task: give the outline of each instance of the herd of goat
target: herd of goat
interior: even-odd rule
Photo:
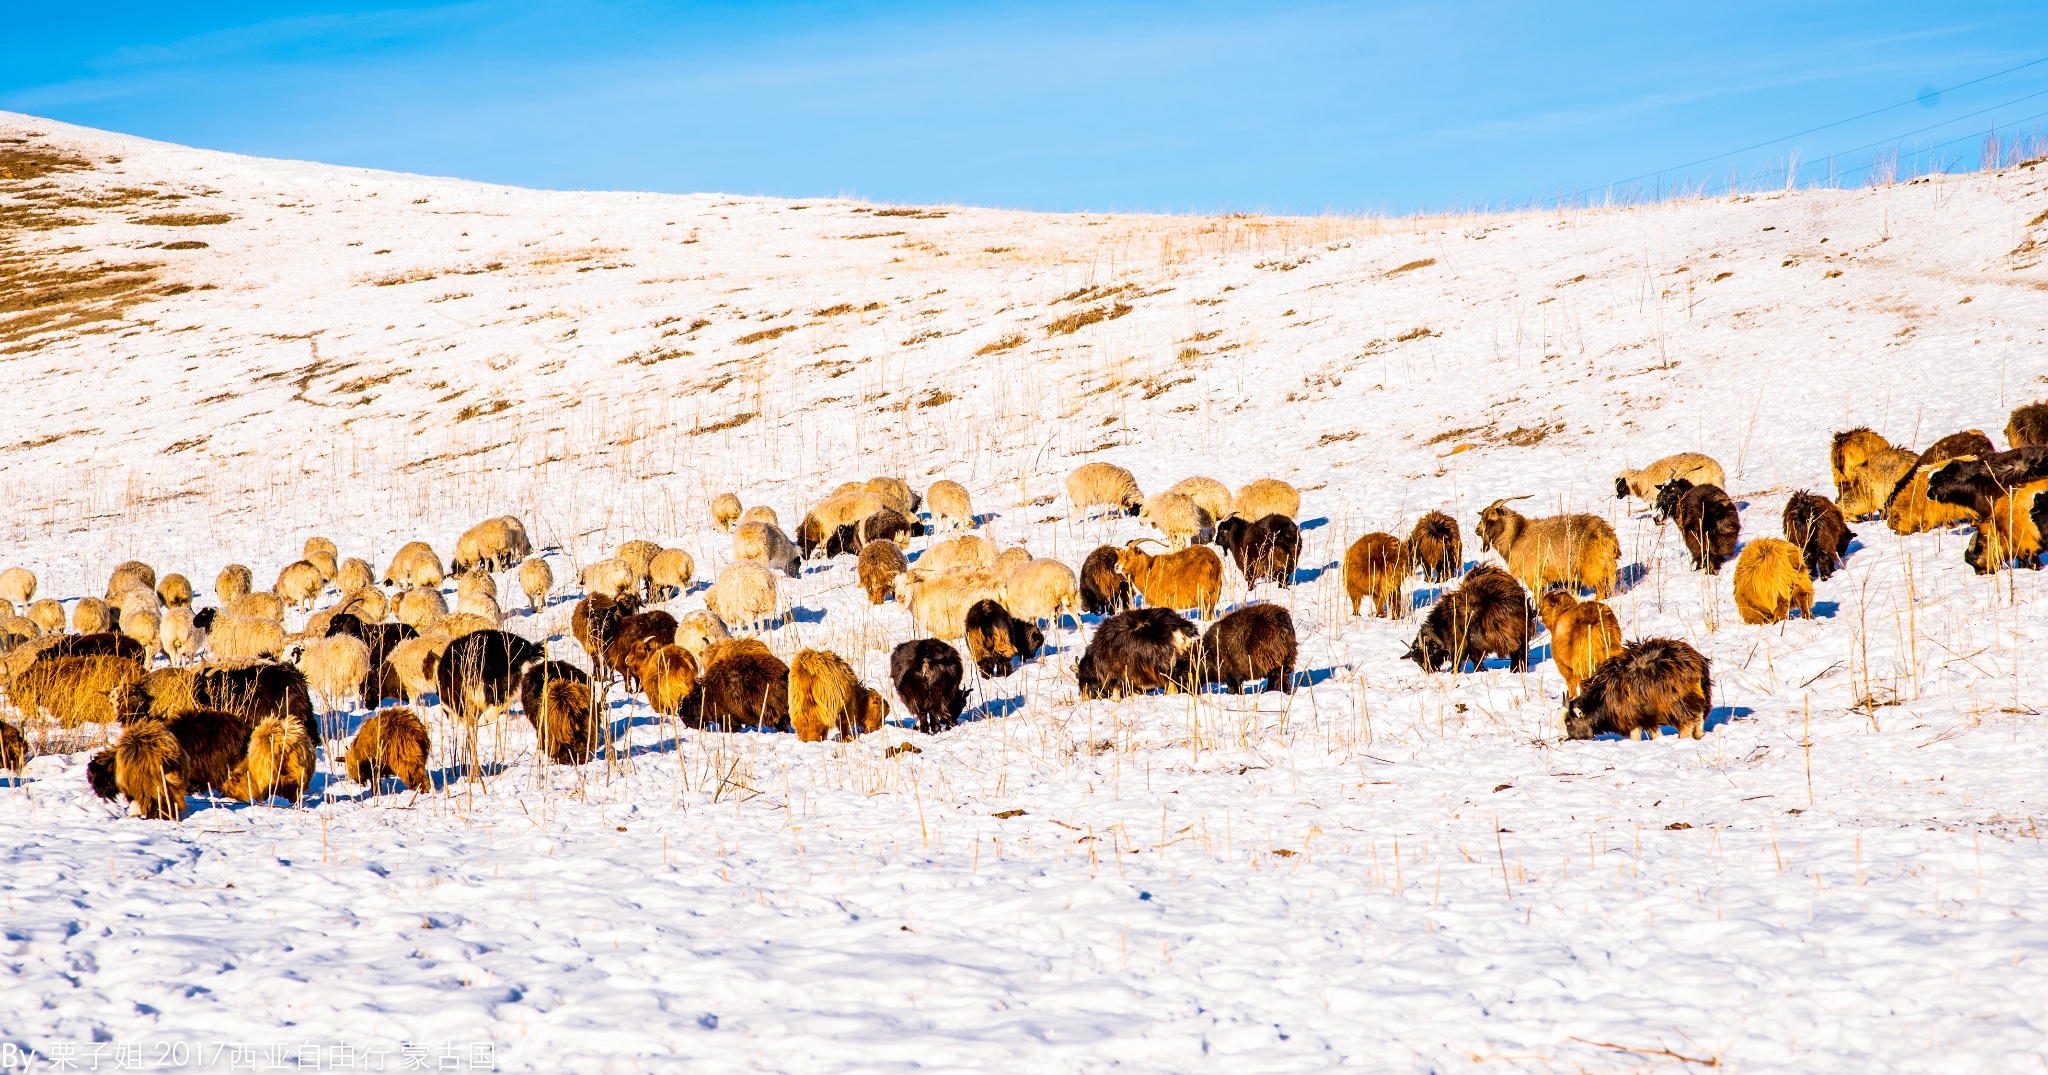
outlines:
[[[431,790],[429,729],[414,708],[430,698],[468,735],[465,762],[476,765],[476,730],[520,705],[543,753],[562,765],[588,762],[602,747],[604,692],[613,682],[642,693],[653,710],[699,728],[785,730],[811,742],[881,729],[891,703],[836,652],[805,648],[785,664],[753,632],[781,614],[778,576],[798,577],[805,559],[851,555],[870,603],[900,602],[923,634],[894,648],[888,673],[896,697],[926,734],[954,725],[966,706],[968,660],[986,677],[1007,676],[1044,647],[1043,623],[1102,616],[1074,669],[1081,699],[1111,699],[1158,690],[1293,689],[1299,641],[1288,609],[1258,600],[1218,616],[1227,553],[1246,583],[1293,584],[1302,547],[1299,492],[1270,478],[1233,490],[1210,478],[1191,478],[1148,498],[1128,471],[1099,461],[1077,468],[1065,483],[1075,518],[1104,509],[1141,518],[1162,535],[1091,551],[1079,569],[982,538],[967,489],[938,481],[921,496],[893,477],[846,484],[808,511],[790,538],[773,510],[721,493],[710,506],[715,525],[732,535],[735,558],[703,592],[704,607],[678,617],[650,606],[686,593],[697,573],[688,552],[634,540],[580,572],[570,629],[591,667],[548,658],[544,645],[504,630],[496,575],[511,571],[532,608],[544,604],[557,582],[516,517],[492,518],[462,534],[447,565],[422,541],[401,547],[384,574],[315,537],[268,591],[254,591],[249,568],[231,564],[215,579],[216,606],[195,611],[191,581],[132,560],[114,569],[104,598],[79,598],[68,613],[22,567],[0,572],[0,634],[7,696],[27,723],[120,725],[118,740],[88,763],[91,788],[149,818],[181,818],[187,795],[208,789],[248,802],[303,798],[315,771],[317,747],[338,736],[312,704],[358,700],[375,709],[347,746],[345,771],[366,786],[394,777],[416,793]],[[1681,639],[1624,640],[1607,598],[1620,581],[1620,546],[1611,524],[1595,514],[1525,517],[1509,498],[1481,510],[1474,533],[1502,562],[1465,568],[1463,539],[1453,517],[1431,510],[1402,538],[1376,531],[1356,539],[1342,559],[1351,615],[1403,616],[1410,582],[1457,583],[1431,605],[1405,655],[1425,671],[1462,670],[1496,657],[1523,671],[1540,621],[1564,684],[1566,737],[1702,735],[1713,697],[1709,660]],[[1678,454],[1616,477],[1616,497],[1649,501],[1657,521],[1677,524],[1695,570],[1717,575],[1732,557],[1734,600],[1745,624],[1769,624],[1812,609],[1815,581],[1829,578],[1850,551],[1849,520],[1879,518],[1900,535],[1962,524],[1976,527],[1964,558],[1978,573],[2040,564],[2048,504],[2048,402],[2015,410],[2003,453],[1979,430],[1948,435],[1921,453],[1894,447],[1866,427],[1835,435],[1830,454],[1836,499],[1800,490],[1785,505],[1783,535],[1739,542],[1743,522],[1717,462],[1699,453]],[[32,749],[20,727],[0,719],[0,766],[21,771]],[[302,631],[284,630],[287,606],[310,612]],[[931,536],[914,565],[904,547]]]

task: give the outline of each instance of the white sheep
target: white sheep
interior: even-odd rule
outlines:
[[[720,531],[729,533],[735,521],[739,519],[742,513],[742,505],[735,493],[725,492],[716,495],[711,504],[711,511],[715,525]]]
[[[931,574],[915,569],[898,576],[896,587],[897,600],[906,605],[918,626],[933,638],[949,640],[965,637],[967,612],[979,599],[1000,599],[1004,582],[991,571],[973,569]]]
[[[518,578],[523,593],[528,597],[530,606],[536,610],[542,606],[554,587],[554,578],[552,570],[545,560],[537,557],[526,560],[520,567]]]
[[[31,603],[25,614],[46,635],[63,633],[66,622],[66,614],[61,603],[52,598],[42,598]]]
[[[952,528],[971,529],[975,524],[975,517],[969,492],[960,483],[949,480],[940,480],[932,484],[926,491],[925,503],[932,516],[935,530]]]
[[[27,606],[33,601],[37,586],[37,580],[34,574],[26,568],[12,567],[0,573],[0,596],[18,606]]]
[[[80,599],[73,608],[71,616],[73,629],[79,634],[87,634],[104,632],[110,630],[111,618],[107,603],[101,599],[88,596]]]
[[[227,614],[239,616],[265,618],[282,625],[285,607],[283,599],[273,593],[260,591],[242,595],[223,607],[222,611]]]
[[[1300,494],[1292,485],[1278,479],[1262,478],[1249,483],[1238,490],[1233,501],[1232,511],[1249,522],[1255,522],[1269,515],[1281,515],[1298,520],[1300,509]]]
[[[159,627],[159,640],[161,647],[174,665],[181,666],[191,663],[206,645],[207,633],[195,623],[195,615],[189,607],[174,607],[164,612]]]
[[[229,564],[220,571],[215,580],[215,598],[224,607],[253,590],[253,574],[247,566],[239,564]]]
[[[1215,519],[1186,494],[1167,492],[1146,499],[1139,516],[1164,534],[1171,549],[1177,550],[1186,548],[1206,531],[1213,531]]]
[[[734,556],[738,560],[751,560],[781,570],[791,578],[799,577],[801,556],[799,549],[778,527],[763,522],[743,522],[736,527],[733,533]]]
[[[725,624],[717,614],[707,609],[690,611],[679,620],[673,642],[688,651],[701,667],[705,652],[711,644],[729,639],[730,634]]]
[[[1219,481],[1209,477],[1197,476],[1184,479],[1165,491],[1170,494],[1176,493],[1188,496],[1203,510],[1209,513],[1212,522],[1218,522],[1232,514],[1234,507],[1233,497],[1229,488]]]
[[[315,536],[307,539],[303,546],[301,557],[311,562],[316,555],[323,552],[329,557],[338,557],[338,548],[333,541],[324,537]]]
[[[663,550],[659,544],[642,538],[626,541],[615,553],[613,558],[628,564],[634,572],[635,586],[644,593],[649,583],[652,560]]]
[[[161,604],[168,608],[190,608],[193,597],[193,588],[189,579],[182,574],[171,573],[159,580],[156,591]]]
[[[1082,606],[1075,572],[1063,562],[1050,559],[1035,559],[1013,567],[1006,573],[1001,601],[1013,616],[1033,621],[1058,619],[1062,614],[1080,615]]]
[[[928,575],[933,575],[957,569],[985,569],[993,567],[999,554],[996,546],[980,536],[969,534],[933,544],[922,553],[916,563],[916,569]]]
[[[740,517],[739,523],[760,522],[779,527],[779,518],[776,512],[770,507],[763,505],[756,505],[745,510]]]
[[[346,594],[337,610],[355,615],[366,623],[383,623],[391,613],[391,602],[382,590],[374,586],[368,586]]]
[[[154,569],[144,562],[130,560],[119,564],[111,573],[105,596],[110,597],[124,589],[137,584],[153,592],[157,581]]]
[[[436,589],[412,589],[402,593],[397,601],[396,617],[399,622],[422,630],[422,624],[442,618],[449,612],[442,594]]]
[[[694,576],[694,560],[684,549],[671,548],[662,550],[650,563],[650,596],[657,601],[664,601],[681,594],[688,588]]]
[[[1616,477],[1616,497],[1621,498],[1632,495],[1641,500],[1652,501],[1656,500],[1658,487],[1676,478],[1685,478],[1695,486],[1711,484],[1726,489],[1723,468],[1712,457],[1696,452],[1684,452],[1665,457],[1639,469],[1625,469]]]
[[[462,599],[474,593],[482,593],[496,601],[499,593],[495,580],[490,573],[474,567],[468,571],[456,576],[456,592],[458,605]]]
[[[273,658],[282,653],[287,644],[287,637],[281,625],[268,618],[222,614],[215,617],[207,634],[207,644],[215,655],[224,659]]]
[[[456,614],[474,615],[488,622],[492,630],[501,627],[503,620],[503,614],[494,596],[482,591],[473,591],[458,598]]]
[[[754,560],[738,560],[726,568],[704,595],[707,608],[726,624],[754,627],[773,617],[780,607],[776,576],[763,564]]]
[[[297,652],[289,658],[305,676],[309,691],[322,699],[327,713],[341,710],[344,699],[359,702],[375,700],[364,698],[364,688],[373,670],[370,666],[371,654],[367,644],[350,634],[342,633],[294,644]]]
[[[406,544],[395,554],[382,581],[383,585],[403,589],[426,588],[438,588],[445,578],[439,558],[426,542],[414,541]]]
[[[878,476],[868,480],[860,488],[881,496],[907,519],[915,518],[921,500],[907,483],[897,478]]]
[[[366,561],[360,558],[352,557],[342,561],[338,566],[334,581],[337,589],[344,595],[357,593],[374,585],[376,580],[373,567]]]
[[[152,661],[161,648],[161,619],[153,603],[148,607],[137,608],[131,611],[124,610],[119,623],[120,633],[142,645],[145,663]]]
[[[458,540],[449,570],[459,574],[480,566],[487,572],[505,571],[532,554],[531,542],[522,522],[514,516],[506,515],[487,520],[469,528]]]
[[[316,550],[305,558],[305,562],[311,563],[319,572],[323,582],[330,582],[334,580],[338,572],[338,564],[333,553],[322,550]]]
[[[1066,487],[1075,518],[1085,517],[1094,507],[1109,506],[1127,515],[1136,515],[1145,499],[1134,477],[1126,469],[1104,462],[1092,462],[1077,468],[1066,478]]]
[[[632,592],[638,584],[638,576],[631,565],[617,558],[606,558],[586,566],[580,574],[579,581],[581,588],[588,594],[603,594],[616,598]]]
[[[283,600],[303,610],[308,609],[324,588],[326,580],[316,565],[302,559],[284,567],[271,591]]]

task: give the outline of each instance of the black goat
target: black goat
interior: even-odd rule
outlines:
[[[1248,524],[1241,516],[1233,515],[1216,524],[1214,532],[1215,543],[1229,552],[1249,586],[1264,578],[1273,579],[1283,586],[1291,586],[1298,566],[1301,544],[1300,529],[1294,520],[1284,515],[1270,514]]]
[[[1102,622],[1075,669],[1082,699],[1113,698],[1176,686],[1174,674],[1184,655],[1201,641],[1195,626],[1173,609],[1147,608],[1118,613]]]
[[[1203,633],[1199,643],[1183,655],[1174,679],[1189,689],[1207,683],[1224,683],[1233,694],[1242,694],[1244,681],[1263,678],[1266,689],[1292,693],[1299,643],[1290,611],[1278,604],[1260,603],[1240,608],[1220,618]]]
[[[1458,589],[1445,595],[1430,610],[1414,642],[1402,656],[1413,661],[1425,671],[1439,671],[1448,661],[1453,671],[1462,671],[1467,660],[1477,665],[1491,654],[1509,659],[1513,671],[1527,671],[1530,624],[1534,612],[1523,584],[1498,567],[1487,563],[1469,571]]]
[[[891,679],[907,710],[917,717],[919,731],[930,735],[956,724],[970,694],[961,685],[965,677],[964,665],[957,650],[948,643],[934,639],[921,639],[898,645],[891,654]]]
[[[466,725],[474,726],[508,707],[529,668],[547,659],[544,648],[520,636],[501,630],[476,631],[456,638],[446,649],[437,669],[436,680],[440,702]]]
[[[1717,575],[1726,560],[1733,558],[1740,531],[1739,510],[1723,489],[1713,484],[1694,485],[1686,478],[1675,478],[1658,486],[1653,516],[1657,522],[1675,521],[1693,561],[1694,569]]]
[[[1104,545],[1098,547],[1086,557],[1080,573],[1079,588],[1084,611],[1091,614],[1105,615],[1123,612],[1133,606],[1130,581],[1120,572],[1117,546]]]
[[[969,608],[965,621],[968,650],[980,672],[987,677],[1008,677],[1013,671],[1012,658],[1031,660],[1044,644],[1044,633],[1034,624],[1013,618],[1002,604],[992,599],[982,599]]]
[[[1849,544],[1857,535],[1847,527],[1843,513],[1835,502],[1812,492],[1802,490],[1794,493],[1787,503],[1783,515],[1783,529],[1786,540],[1800,549],[1809,575],[1815,579],[1828,579],[1846,556]]]
[[[1636,738],[1661,735],[1661,725],[1674,725],[1681,737],[1701,738],[1713,702],[1709,660],[1684,641],[1654,638],[1628,644],[1621,653],[1608,659],[1581,686],[1579,694],[1569,702],[1565,721],[1568,739],[1588,739],[1605,731]]]

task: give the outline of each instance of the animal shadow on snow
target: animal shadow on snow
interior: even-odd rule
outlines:
[[[1318,567],[1310,568],[1297,568],[1293,581],[1295,585],[1313,583],[1320,579],[1324,573],[1338,567],[1338,562],[1333,561]]]
[[[1295,672],[1292,685],[1297,689],[1316,686],[1334,679],[1336,666]],[[1246,696],[1254,697],[1261,694],[1280,690],[1276,684],[1255,679],[1246,681],[1243,689]],[[1229,695],[1229,688],[1224,684],[1204,684],[1197,693]]]
[[[824,610],[799,607],[792,607],[780,619],[777,627],[793,623],[813,624],[822,622],[826,614]]]
[[[1708,717],[1703,726],[1703,732],[1713,732],[1732,720],[1746,718],[1754,711],[1749,707],[1715,707],[1710,710]],[[1628,741],[1628,737],[1618,733],[1604,732],[1593,737],[1593,741]],[[1675,736],[1677,732],[1675,725],[1665,724],[1658,729],[1665,736]]]
[[[1813,604],[1811,618],[1834,618],[1839,614],[1840,605],[1839,601],[1818,601]]]
[[[1321,528],[1327,525],[1329,521],[1327,517],[1319,517],[1310,520],[1304,521],[1298,524],[1299,529],[1305,531]]]
[[[961,717],[961,723],[967,723],[1007,716],[1024,708],[1025,700],[1020,696],[987,699],[964,710]],[[911,718],[908,722],[909,727],[915,728],[915,719]]]

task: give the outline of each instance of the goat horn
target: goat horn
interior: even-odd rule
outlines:
[[[1133,549],[1138,545],[1144,543],[1150,543],[1164,547],[1164,544],[1156,539],[1144,538],[1133,540],[1127,547]]]

